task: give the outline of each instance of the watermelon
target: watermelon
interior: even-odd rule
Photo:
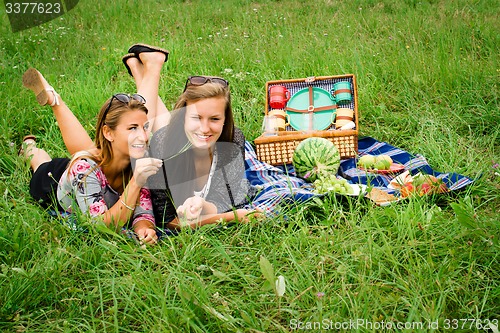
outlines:
[[[293,154],[292,161],[294,167],[297,175],[311,182],[331,174],[336,174],[340,165],[340,154],[336,146],[330,141],[324,138],[318,137],[310,137],[302,141],[295,149]]]

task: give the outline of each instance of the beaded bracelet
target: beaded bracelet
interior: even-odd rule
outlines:
[[[131,211],[132,211],[136,210],[132,207],[128,205],[120,198],[120,202],[123,203],[121,204]]]

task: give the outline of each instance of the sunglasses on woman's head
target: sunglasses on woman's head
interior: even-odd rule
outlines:
[[[201,76],[189,76],[186,82],[185,86],[184,91],[188,88],[187,87],[191,85],[196,86],[201,86],[207,83],[214,83],[222,85],[225,88],[227,88],[229,84],[227,80],[224,79],[219,77]]]
[[[127,104],[132,100],[134,100],[142,104],[143,104],[147,103],[144,97],[138,94],[129,95],[129,94],[122,93],[118,93],[113,95],[103,115],[104,120],[106,116],[111,107],[112,104],[115,99],[123,103]]]

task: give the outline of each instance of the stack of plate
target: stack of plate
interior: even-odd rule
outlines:
[[[336,104],[331,95],[327,90],[317,87],[312,87],[312,100],[314,108],[327,107],[331,107],[331,109],[316,111],[311,114],[307,112],[297,112],[289,110],[286,111],[289,116],[289,122],[291,127],[298,131],[308,130],[311,128],[314,130],[325,130],[335,121]],[[308,110],[310,105],[309,94],[309,88],[304,88],[295,93],[290,99],[287,104],[287,108],[290,108],[298,110]],[[309,125],[312,120],[312,126]]]

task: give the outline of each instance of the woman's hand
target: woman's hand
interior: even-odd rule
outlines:
[[[264,216],[264,215],[260,209],[249,210],[247,209],[237,209],[234,214],[234,217],[238,222],[245,223],[249,222],[252,216],[256,218],[260,218]]]
[[[135,181],[139,187],[143,187],[146,183],[148,178],[152,175],[156,174],[163,163],[163,161],[159,159],[153,158],[142,158],[136,160],[133,175]]]
[[[202,198],[197,196],[193,196],[185,200],[183,204],[177,208],[177,215],[181,221],[186,221],[188,225],[196,225],[202,219],[202,215],[216,214],[217,212],[216,206]]]
[[[200,219],[204,204],[205,200],[202,198],[197,196],[193,196],[185,200],[185,202],[177,208],[177,215],[181,221],[186,221],[188,224],[197,223]]]
[[[158,239],[155,228],[154,227],[151,223],[151,222],[146,220],[142,220],[137,222],[134,226],[134,232],[136,233],[141,244],[148,244],[153,245],[157,243]]]

